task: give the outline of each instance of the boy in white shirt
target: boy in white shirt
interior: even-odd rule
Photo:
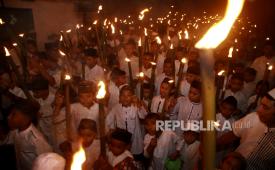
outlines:
[[[195,80],[199,80],[200,78],[200,68],[195,66],[191,66],[193,67],[188,67],[187,71],[183,80],[181,81],[179,89],[181,95],[185,96],[189,96],[188,95],[190,89],[191,83]]]
[[[160,95],[154,96],[152,100],[151,108],[151,112],[154,113],[161,114],[163,111],[164,106],[165,102],[166,99],[167,101],[169,97],[170,97],[172,89],[173,89],[174,85],[174,83],[169,83],[170,79],[169,78],[165,78],[162,82],[160,88]]]
[[[154,113],[153,113],[146,115],[145,122],[145,128],[147,132],[147,133],[144,138],[144,153],[145,157],[153,159],[150,165],[154,170],[164,170],[165,168],[165,160],[169,158],[174,160],[178,158],[181,155],[179,155],[182,144],[180,139],[174,132],[169,130],[161,131],[157,131],[156,126],[156,120],[160,120],[160,116]]]
[[[12,110],[8,118],[8,121],[10,129],[14,130],[14,142],[16,154],[17,162],[17,168],[20,170],[28,170],[32,169],[33,160],[42,153],[51,152],[52,150],[51,146],[47,142],[41,132],[32,124],[32,120],[36,117],[39,109],[39,104],[29,100],[23,99],[17,101]]]
[[[239,75],[233,74],[230,80],[229,89],[228,88],[225,92],[224,98],[231,96],[235,97],[238,103],[238,108],[244,113],[247,106],[247,100],[246,96],[242,91],[244,83],[243,77],[242,77]]]
[[[91,82],[81,82],[78,89],[79,97],[78,95],[79,101],[79,102],[72,104],[71,105],[71,139],[75,140],[77,136],[77,127],[78,127],[81,120],[85,118],[90,119],[91,119],[97,122],[97,126],[98,125],[99,105],[95,101],[96,90],[96,86]]]
[[[97,50],[92,48],[90,48],[85,50],[84,49],[85,61],[86,64],[85,69],[85,79],[89,81],[92,81],[97,84],[99,80],[104,80],[104,71],[102,67],[97,64],[98,57]]]
[[[142,154],[143,150],[142,137],[142,132],[141,128],[140,119],[144,119],[147,114],[146,109],[142,106],[141,102],[135,103],[133,101],[134,95],[131,87],[129,86],[124,86],[120,91],[120,103],[114,106],[107,116],[106,118],[106,122],[107,130],[111,131],[117,128],[125,129],[126,130],[132,134],[132,144],[131,151],[134,155],[138,155]]]
[[[114,68],[111,73],[111,78],[110,82],[108,86],[109,93],[110,95],[108,105],[108,110],[111,110],[115,105],[119,103],[119,92],[121,87],[126,84],[126,72],[118,68]]]
[[[55,96],[54,94],[50,92],[49,87],[48,81],[46,80],[42,77],[42,78],[35,79],[32,84],[32,88],[33,96],[38,103],[40,104],[40,108],[39,112],[40,116],[39,122],[39,126],[41,129],[41,131],[45,136],[48,142],[52,145],[54,144],[53,133],[53,129],[52,118],[53,110],[52,105],[54,101]]]

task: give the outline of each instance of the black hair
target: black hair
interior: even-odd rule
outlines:
[[[155,113],[150,113],[145,117],[145,121],[150,120],[156,120],[154,121],[158,120],[161,120],[161,118],[159,114]]]
[[[192,87],[200,91],[201,91],[201,83],[202,82],[196,80],[192,81],[191,86]]]
[[[133,95],[134,93],[133,88],[128,85],[123,86],[120,90],[120,96],[123,92],[124,91],[130,91]]]
[[[47,81],[44,77],[40,76],[36,76],[30,85],[31,89],[31,90],[35,91],[42,90],[48,90],[49,88],[49,84],[48,79]]]
[[[97,126],[95,121],[91,119],[81,119],[81,120],[78,127],[78,131],[82,130],[87,129],[91,130],[96,133],[97,131]]]
[[[235,79],[243,82],[244,80],[243,76],[238,74],[233,74],[231,78],[231,80]]]
[[[131,144],[131,142],[132,134],[126,130],[117,128],[116,130],[111,133],[111,139],[115,139],[120,141],[126,144],[127,145]]]
[[[249,67],[245,69],[245,72],[251,75],[256,76],[257,72],[254,68]]]
[[[98,58],[97,50],[93,48],[89,48],[84,50],[84,55],[88,57],[97,58]]]
[[[173,65],[174,65],[174,60],[171,58],[167,58],[164,60],[164,64],[169,63]]]
[[[234,99],[236,98],[232,96],[228,96],[228,97],[224,99],[221,103],[224,104],[222,103],[226,103],[234,107],[235,108],[237,108],[237,104],[238,104],[236,99]]]
[[[114,68],[111,73],[111,75],[110,75],[112,80],[113,80],[120,76],[125,76],[126,74],[126,72],[118,68]]]
[[[131,38],[131,40],[130,38],[126,44],[127,45],[131,45],[136,46],[136,44],[135,40]]]
[[[27,99],[19,98],[12,107],[12,109],[13,109],[17,110],[21,112],[32,120],[36,120],[37,118],[37,114],[40,108],[40,107],[39,103],[33,100]]]
[[[269,85],[270,86],[268,81],[261,80],[257,82],[256,87],[263,85],[266,86],[267,89],[269,89]]]
[[[143,89],[151,89],[152,88],[152,84],[148,83],[144,83],[143,85]]]
[[[154,54],[153,56],[153,53],[147,52],[142,55],[144,56],[150,56],[148,57],[153,58]]]

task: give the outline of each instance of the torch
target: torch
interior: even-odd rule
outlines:
[[[99,107],[99,128],[100,138],[101,154],[104,155],[106,154],[106,150],[105,131],[105,116],[104,99],[106,94],[105,85],[103,81],[99,81],[98,85],[99,89],[97,94],[96,97],[98,99]]]
[[[29,92],[23,80],[22,81],[22,76],[21,76],[19,71],[18,68],[14,62],[11,57],[11,55],[7,48],[5,47],[4,46],[5,54],[7,61],[14,72],[17,80],[20,84],[22,87],[22,89],[24,93],[28,99],[33,99],[33,98]]]
[[[144,77],[144,73],[142,72],[140,72],[138,78],[139,76],[140,82],[140,100],[144,99],[143,98],[143,91]]]
[[[130,59],[126,57],[125,60],[128,64],[129,78],[129,83],[132,88],[133,86],[133,81],[132,70],[131,61],[130,63],[131,60]]]
[[[148,37],[147,30],[145,27],[144,30],[145,39],[144,46],[144,52],[149,52],[149,42]]]
[[[139,72],[142,72],[142,51],[141,38],[140,38],[138,42],[138,46],[139,56]]]
[[[154,89],[155,77],[156,66],[156,62],[151,62],[152,68],[151,76],[150,83],[151,88],[150,95],[150,101],[148,105],[148,108],[151,108],[151,104],[154,93]]]
[[[176,86],[177,94],[179,92],[180,84],[182,80],[183,74],[183,69],[185,66],[187,62],[187,59],[186,58],[182,58],[180,63],[179,74],[178,78],[177,87]]]
[[[72,138],[71,137],[70,129],[72,128],[70,128],[71,122],[71,115],[70,98],[70,88],[71,76],[69,74],[65,74],[64,77],[65,93],[65,105],[66,121],[66,131],[68,139]]]
[[[82,170],[82,164],[86,161],[86,157],[85,152],[82,146],[81,144],[79,149],[75,154],[74,152],[72,164],[71,165],[70,170]]]
[[[235,21],[240,14],[242,10],[244,4],[244,0],[228,0],[226,12],[224,18],[219,22],[211,27],[199,42],[196,43],[195,47],[200,49],[201,65],[202,86],[203,102],[203,108],[204,112],[203,117],[203,122],[205,123],[210,120],[213,122],[215,121],[215,94],[214,75],[213,68],[214,64],[213,51],[216,47],[226,39]],[[203,138],[202,142],[203,148],[203,166],[205,170],[211,170],[215,169],[215,147],[216,139],[214,130],[210,131],[203,132]]]

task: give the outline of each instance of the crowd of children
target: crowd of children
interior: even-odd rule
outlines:
[[[53,43],[47,46],[45,55],[38,52],[34,41],[27,40],[27,56],[26,69],[23,64],[18,66],[22,76],[27,73],[27,80],[22,83],[1,54],[0,75],[1,108],[0,113],[0,159],[6,169],[35,170],[49,169],[56,170],[69,169],[75,152],[79,149],[80,145],[84,148],[86,159],[82,167],[86,170],[97,169],[148,169],[159,170],[166,169],[171,170],[181,169],[186,170],[201,169],[203,156],[207,156],[201,149],[202,136],[200,131],[190,128],[193,120],[202,120],[203,114],[202,86],[200,74],[200,61],[198,52],[189,45],[188,47],[180,45],[180,40],[174,41],[176,49],[174,54],[169,54],[168,46],[163,46],[154,41],[150,43],[149,51],[144,52],[142,56],[137,57],[136,35],[130,30],[124,40],[122,38],[117,52],[113,51],[106,63],[101,60],[97,46],[82,49],[75,46],[72,50],[71,60],[65,63],[59,55],[58,44]],[[217,109],[216,120],[220,126],[228,122],[232,125],[245,120],[254,120],[257,110],[263,107],[261,102],[267,92],[274,87],[274,71],[270,72],[269,78],[264,78],[265,63],[275,64],[274,59],[274,52],[271,43],[267,43],[262,57],[256,59],[252,64],[233,62],[228,71],[228,75],[223,83],[216,86],[220,94],[217,98]],[[245,134],[241,129],[232,131],[217,131],[217,146],[216,161],[217,169],[225,170],[229,169],[244,170],[247,164],[248,153],[241,151],[254,146],[249,144],[249,138],[253,136],[252,132],[244,140],[248,140],[246,147],[236,142],[225,147],[227,143],[220,145],[229,133],[239,137]],[[105,137],[99,135],[100,124],[99,120],[100,104],[96,97],[98,89],[97,85],[101,80],[105,82],[107,93],[104,100]],[[189,128],[162,131],[157,129],[156,125],[158,120],[175,120],[184,121]],[[214,71],[217,73],[226,68],[226,62],[217,60]],[[68,73],[72,76],[68,91],[66,91],[66,83],[63,76]],[[107,149],[106,153],[101,153],[101,143],[103,138]],[[267,126],[263,123],[257,126],[259,131]],[[184,56],[188,62],[182,66],[181,60]],[[139,72],[144,72],[144,77],[139,76]],[[225,88],[218,88],[227,82]],[[270,145],[270,150],[274,149],[274,145]],[[125,58],[130,60],[130,67]],[[16,49],[9,47],[10,52]],[[64,73],[64,62],[67,66]],[[216,80],[222,77],[216,76]],[[31,98],[27,97],[29,92]],[[2,161],[6,160],[7,164]]]

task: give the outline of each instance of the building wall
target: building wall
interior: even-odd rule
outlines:
[[[27,8],[32,9],[33,13],[33,15],[34,25],[37,37],[38,48],[41,50],[44,48],[44,43],[47,42],[48,35],[53,33],[57,33],[61,30],[66,30],[70,28],[75,28],[76,24],[81,22],[81,18],[77,13],[73,2],[61,2],[53,0],[45,0],[41,1],[37,0],[33,1],[11,0],[4,0],[5,6],[5,7],[20,8]]]

